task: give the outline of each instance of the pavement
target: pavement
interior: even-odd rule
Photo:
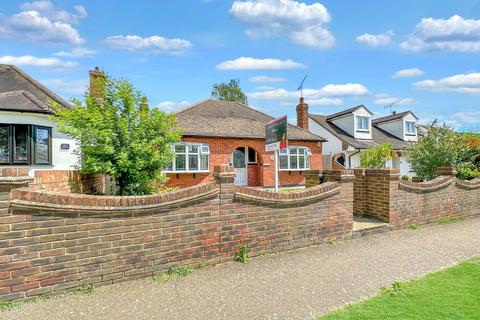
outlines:
[[[421,226],[416,230],[401,230],[337,243],[311,247],[252,259],[247,264],[228,263],[195,271],[190,275],[165,283],[145,279],[96,288],[91,295],[67,295],[42,301],[24,304],[14,309],[0,313],[0,319],[63,319],[135,320],[158,319],[312,319],[330,310],[358,300],[365,299],[379,292],[380,287],[390,286],[393,281],[411,279],[425,274],[480,255],[480,217],[446,225]]]

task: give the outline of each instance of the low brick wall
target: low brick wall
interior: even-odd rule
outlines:
[[[448,217],[480,215],[480,179],[469,181],[463,181],[455,178],[455,170],[451,168],[441,168],[436,172],[440,175],[432,180],[424,182],[400,181],[398,171],[391,169],[382,169],[378,170],[364,169],[365,183],[354,182],[354,209],[355,214],[371,215],[389,223],[392,228],[403,228],[413,223],[418,224],[431,223]],[[355,181],[360,178],[356,175]]]
[[[248,243],[251,255],[280,250],[285,250],[320,243],[326,239],[350,237],[352,228],[353,176],[350,172],[336,172],[329,175],[329,182],[306,190],[282,194],[234,187],[234,175],[227,167],[218,168],[213,182],[165,194],[140,197],[122,197],[90,196],[24,188],[12,190],[10,215],[0,218],[0,301],[18,299],[75,287],[85,283],[108,284],[142,277],[163,271],[173,266],[184,265],[193,265],[199,262],[215,263],[231,260],[236,250],[244,243]]]
[[[77,170],[35,170],[34,175],[34,187],[37,189],[43,189],[61,192],[85,193],[92,194],[113,194],[115,186],[112,178],[103,175],[95,174],[84,174]]]

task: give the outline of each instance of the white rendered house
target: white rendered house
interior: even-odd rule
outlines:
[[[69,108],[69,104],[37,81],[15,66],[11,65],[0,65],[0,168],[20,167],[29,169],[29,175],[33,176],[35,170],[68,170],[75,169],[79,162],[77,141],[57,131],[57,124],[49,118],[54,113],[50,106],[51,100],[62,107]]]
[[[325,169],[358,168],[360,165],[360,155],[364,150],[386,143],[391,144],[396,154],[393,159],[385,163],[385,167],[390,168],[400,169],[401,175],[414,176],[410,166],[405,157],[406,152],[412,143],[417,142],[417,126],[418,118],[410,111],[395,113],[385,117],[373,119],[373,114],[365,106],[361,105],[327,116],[309,113],[305,103],[301,103],[297,108],[297,119],[305,119],[297,124],[310,131],[327,139],[323,144],[322,152]],[[308,122],[304,121],[307,116]]]

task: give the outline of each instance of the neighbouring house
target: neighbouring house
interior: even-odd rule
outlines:
[[[56,123],[49,118],[54,113],[49,103],[54,102],[62,107],[69,108],[69,104],[16,66],[0,64],[0,169],[7,168],[27,168],[30,176],[34,176],[34,172],[40,170],[72,170],[78,162],[78,156],[76,152],[77,144],[75,140],[57,131]]]
[[[174,187],[185,187],[213,180],[213,166],[224,164],[230,164],[234,167],[236,175],[235,184],[241,186],[255,186],[270,187],[274,185],[274,152],[265,152],[266,123],[274,118],[253,108],[239,103],[215,100],[207,100],[175,113],[176,117],[183,136],[181,142],[172,146],[176,157],[170,167],[165,171],[169,179],[168,185]],[[288,148],[280,152],[279,159],[279,185],[284,186],[304,185],[305,181],[304,172],[310,169],[322,169],[322,143],[326,140],[318,135],[293,125],[289,124],[287,129],[288,141]]]
[[[397,113],[381,118],[372,119],[373,113],[361,105],[329,115],[321,115],[308,113],[308,105],[302,99],[297,107],[297,125],[327,139],[322,148],[323,160],[325,169],[348,169],[360,167],[360,155],[362,151],[386,143],[391,144],[396,154],[394,158],[386,163],[384,167],[399,169],[402,175],[407,175],[411,177],[414,175],[409,164],[404,156],[411,143],[417,142],[417,126],[418,118],[410,111]]]

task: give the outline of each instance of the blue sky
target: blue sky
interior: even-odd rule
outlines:
[[[209,97],[212,84],[237,78],[249,98],[249,104],[273,116],[288,115],[290,121],[295,121],[295,108],[299,95],[296,89],[304,75],[308,73],[304,94],[312,113],[328,114],[363,103],[377,115],[389,113],[383,106],[393,103],[396,111],[412,110],[426,122],[436,118],[462,130],[480,131],[480,1],[388,1],[329,1],[255,0],[232,1],[220,0],[134,1],[53,1],[2,1],[0,8],[0,63],[16,64],[65,98],[80,96],[88,82],[88,70],[98,65],[111,76],[128,78],[148,97],[150,104],[166,111],[172,111]]]

